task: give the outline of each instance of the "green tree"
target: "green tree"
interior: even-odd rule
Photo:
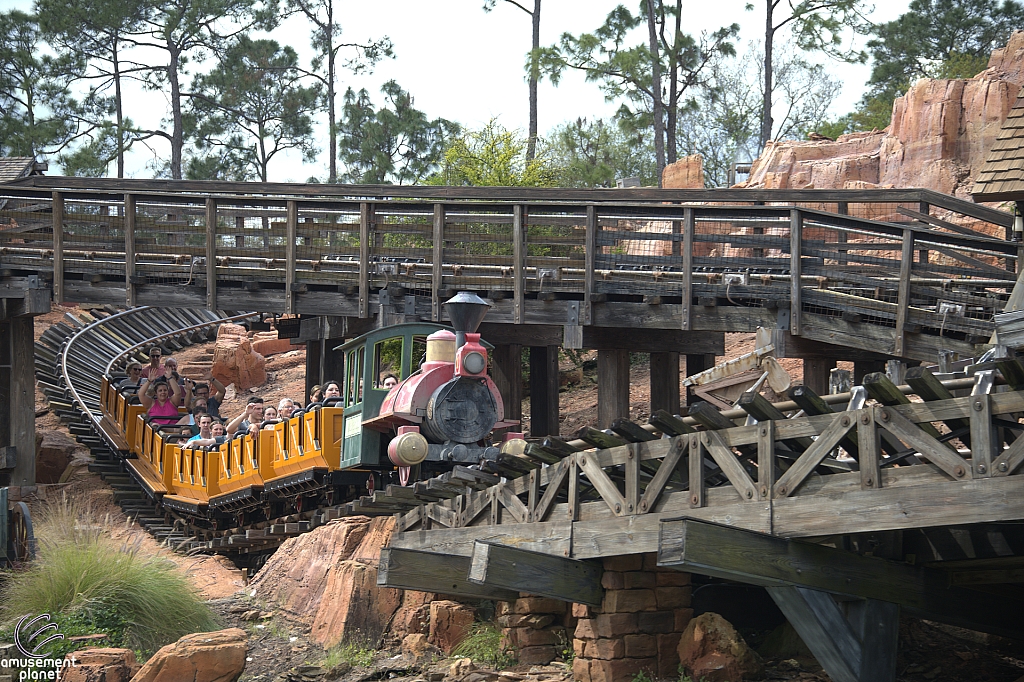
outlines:
[[[0,13],[0,156],[34,156],[56,152],[63,149],[81,134],[81,108],[68,92],[71,75],[82,65],[70,55],[43,55],[41,49],[42,37],[36,17],[18,10]]]
[[[412,96],[392,80],[382,86],[381,91],[385,97],[385,105],[376,110],[367,91],[363,89],[357,93],[349,88],[344,96],[341,119],[338,124],[341,161],[346,165],[346,171],[342,177],[346,182],[380,184],[384,183],[413,184],[421,182],[438,169],[444,150],[459,131],[459,125],[442,118],[430,120],[425,113],[415,108]]]
[[[879,96],[890,105],[915,79],[926,77],[937,78],[966,78],[975,75],[986,67],[992,49],[1006,44],[1011,33],[1024,25],[1024,5],[1013,0],[912,0],[907,11],[895,20],[878,25],[872,30],[875,36],[867,45],[874,62],[865,101]]]
[[[541,154],[557,172],[557,185],[565,187],[614,187],[617,179],[638,177],[643,185],[657,185],[657,166],[653,145],[653,137],[648,130],[627,132],[615,123],[598,119],[592,122],[583,118],[558,126],[549,133],[542,148]]]
[[[762,99],[763,98],[759,145],[761,149],[771,137],[774,128],[773,96],[775,89],[772,80],[776,72],[773,63],[776,38],[779,31],[788,27],[792,34],[798,47],[804,50],[817,50],[839,59],[847,61],[864,61],[864,53],[844,47],[843,33],[845,29],[853,29],[860,32],[866,31],[865,8],[863,0],[801,0],[795,4],[792,0],[783,5],[780,0],[761,0],[765,9],[765,20]],[[755,9],[752,2],[747,5],[748,10]]]
[[[145,19],[142,33],[146,36],[147,46],[165,52],[166,62],[147,76],[147,86],[156,90],[166,90],[170,108],[170,130],[156,130],[151,133],[169,141],[171,152],[166,171],[173,179],[182,179],[184,140],[184,101],[189,96],[181,90],[181,80],[190,61],[202,62],[205,58],[219,54],[234,40],[254,29],[271,29],[276,21],[276,4],[272,0],[176,0],[150,0],[150,9]]]
[[[439,185],[474,186],[523,186],[536,187],[557,185],[558,172],[546,158],[538,156],[533,159],[526,159],[527,142],[518,131],[509,131],[492,119],[485,127],[479,130],[466,132],[454,139],[444,152],[439,171],[429,178],[427,184]]]
[[[341,66],[355,73],[366,72],[384,58],[393,56],[393,45],[388,37],[362,43],[341,42],[342,27],[335,19],[335,0],[287,0],[291,11],[303,14],[312,26],[312,38],[311,45],[315,52],[311,67],[307,74],[319,81],[325,89],[324,99],[329,123],[329,168],[328,183],[336,183],[338,178],[337,165],[338,145],[337,110],[336,112],[338,59],[342,49],[352,51],[353,56],[343,62]]]
[[[185,129],[197,142],[198,150],[205,150],[217,157],[222,167],[232,167],[236,176],[268,182],[268,166],[275,156],[291,148],[300,151],[306,161],[312,161],[317,151],[313,141],[312,113],[317,107],[316,91],[299,84],[298,58],[295,51],[272,40],[256,40],[242,36],[223,53],[216,67],[207,74],[195,78],[189,93],[190,107],[185,118]],[[209,167],[209,161],[199,161],[193,168]]]
[[[635,130],[645,128],[658,130],[662,125],[655,125],[654,109],[663,89],[668,89],[663,104],[664,138],[656,133],[653,137],[655,149],[663,138],[665,153],[658,161],[659,174],[665,163],[676,161],[676,128],[678,111],[684,106],[692,91],[709,82],[712,62],[720,56],[736,54],[732,42],[740,27],[735,24],[695,38],[682,32],[683,0],[653,2],[655,42],[651,44],[648,0],[643,0],[639,11],[635,15],[622,5],[617,6],[596,31],[579,35],[563,34],[558,44],[541,50],[541,70],[556,84],[566,68],[583,72],[588,81],[598,82],[608,101],[624,100],[617,115],[622,124]],[[628,35],[645,24],[648,28],[648,44],[627,45]],[[659,76],[666,74],[661,87],[655,88],[652,54],[652,44],[657,54]]]
[[[140,45],[139,36],[148,8],[142,0],[35,0],[41,28],[53,48],[72,54],[89,65],[87,69],[79,72],[76,78],[90,83],[90,92],[85,101],[96,103],[92,111],[100,116],[91,124],[104,127],[104,131],[89,143],[78,158],[91,167],[90,174],[115,158],[117,163],[117,177],[124,177],[124,155],[134,141],[147,137],[146,132],[136,131],[124,113],[123,82],[127,79],[141,80],[143,74],[152,71],[154,67],[125,57],[125,53]],[[110,136],[105,124],[108,113],[112,108],[114,117],[114,137]],[[71,157],[64,158],[78,170],[85,170]]]
[[[527,154],[528,161],[535,158],[538,139],[538,85],[540,77],[540,28],[541,0],[533,0],[533,10],[528,9],[525,3],[521,3],[516,0],[502,0],[521,10],[531,17],[532,39],[531,47],[526,68],[528,74],[529,94],[529,124]],[[484,0],[483,11],[490,12],[496,5],[498,0]]]

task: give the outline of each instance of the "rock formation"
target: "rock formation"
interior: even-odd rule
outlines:
[[[972,78],[951,80],[923,79],[916,82],[904,96],[895,100],[890,124],[885,130],[844,135],[835,141],[770,141],[754,164],[749,179],[739,187],[779,189],[827,188],[918,187],[955,195],[969,200],[974,174],[980,169],[1024,81],[1024,32],[1015,32],[1006,47],[993,52],[987,69]]]
[[[263,385],[267,379],[264,357],[254,351],[249,337],[243,326],[225,323],[219,327],[216,342],[212,367],[212,375],[225,385],[234,383],[237,390],[245,390]]]
[[[74,665],[69,664],[61,668],[59,682],[128,682],[139,671],[140,667],[132,650],[123,648],[89,648],[74,652]]]
[[[678,651],[681,668],[694,679],[704,679],[708,682],[737,682],[750,679],[759,679],[764,673],[762,660],[746,643],[729,622],[717,613],[705,613],[692,619],[683,633],[678,646]]]
[[[662,175],[662,188],[684,189],[688,188],[699,189],[704,189],[703,158],[698,154],[683,157],[675,162],[666,166]]]
[[[236,682],[245,668],[247,635],[238,627],[215,632],[191,634],[180,638],[177,642],[164,646],[146,663],[132,680],[138,682]]]
[[[63,432],[53,429],[36,432],[36,479],[38,484],[50,484],[59,482],[63,473],[74,458],[74,453],[80,446]]]

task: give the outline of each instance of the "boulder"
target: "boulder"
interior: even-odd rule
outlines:
[[[63,682],[127,682],[141,669],[132,650],[123,648],[87,648],[68,655],[65,660],[73,661],[73,665],[69,664],[61,669],[59,680]]]
[[[264,357],[255,351],[244,327],[226,323],[219,326],[211,371],[214,377],[226,385],[233,383],[239,391],[263,385],[267,380]]]
[[[47,484],[58,483],[65,470],[73,460],[75,450],[79,447],[76,442],[60,431],[48,429],[43,431],[36,432],[36,483],[41,484]]]
[[[698,154],[683,157],[675,162],[666,166],[662,176],[662,187],[668,189],[704,189],[703,158]]]
[[[427,635],[420,633],[414,633],[406,636],[402,639],[401,650],[402,654],[417,662],[424,661],[440,653],[439,649],[429,642]]]
[[[179,682],[186,680],[193,682],[235,682],[242,675],[246,660],[246,633],[238,627],[215,632],[186,635],[174,643],[163,647],[146,663],[134,678],[132,682]]]
[[[291,339],[279,339],[276,331],[269,332],[257,332],[253,334],[251,341],[253,350],[265,358],[273,355],[290,351],[296,349],[291,344]]]
[[[474,609],[450,600],[431,601],[430,612],[429,641],[447,654],[451,653],[454,648],[467,636],[474,621]]]
[[[728,621],[718,614],[709,612],[693,618],[682,635],[678,647],[680,665],[684,671],[694,679],[705,679],[709,682],[736,682],[763,677],[764,667],[761,658],[751,649]]]

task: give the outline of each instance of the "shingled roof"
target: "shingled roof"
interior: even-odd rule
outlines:
[[[979,173],[975,180],[972,195],[975,201],[1024,201],[1024,88],[1022,88],[1015,103],[1003,125],[995,143]]]
[[[33,174],[37,174],[41,171],[46,169],[46,163],[38,164],[33,157],[0,157],[0,183],[15,181]]]

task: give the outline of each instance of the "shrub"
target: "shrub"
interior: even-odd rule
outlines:
[[[493,623],[487,622],[474,623],[468,636],[453,649],[452,656],[469,658],[475,662],[480,662],[498,669],[509,667],[515,663],[515,657],[502,646],[500,629]]]
[[[50,614],[65,636],[105,632],[114,646],[126,646],[137,650],[143,657],[186,634],[215,629],[217,625],[211,611],[197,596],[184,576],[173,563],[165,559],[144,557],[138,553],[138,546],[116,541],[106,535],[88,508],[82,508],[65,499],[44,510],[39,522],[37,558],[26,570],[12,575],[4,591],[4,621],[12,621],[26,614]],[[62,646],[69,651],[73,648],[65,639],[52,653],[64,653]]]
[[[335,668],[342,663],[346,663],[354,667],[368,667],[372,665],[375,655],[375,650],[363,644],[352,641],[348,641],[337,645],[329,650],[324,660],[320,665],[327,670]]]

